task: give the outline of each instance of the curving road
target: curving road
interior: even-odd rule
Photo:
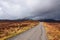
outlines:
[[[23,33],[16,36],[9,39],[7,40],[47,40],[47,39],[44,27],[42,22],[40,22],[39,25],[38,25],[35,27]]]

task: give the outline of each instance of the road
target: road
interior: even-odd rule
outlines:
[[[35,27],[23,33],[16,36],[9,39],[7,40],[47,40],[47,39],[44,27],[42,22],[40,22],[39,25],[38,25]]]

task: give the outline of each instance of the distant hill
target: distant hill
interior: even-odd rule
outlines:
[[[48,19],[42,19],[38,21],[45,22],[60,22],[60,20]]]
[[[36,21],[45,22],[60,22],[60,20],[48,19],[41,19]],[[10,20],[4,19],[6,20],[0,20],[1,21],[23,21],[32,20],[34,19],[22,19]]]

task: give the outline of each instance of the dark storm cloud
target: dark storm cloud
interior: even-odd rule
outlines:
[[[55,7],[54,5],[53,8],[49,10],[45,11],[44,10],[41,14],[41,12],[37,12],[38,14],[34,17],[36,18],[31,18],[36,20],[41,19],[51,19],[60,20],[60,2],[59,4],[60,0],[55,0],[54,3]]]
[[[60,19],[60,0],[0,0],[0,19],[22,19],[28,17],[28,18],[32,18],[32,19],[42,19],[43,18],[44,19],[44,18],[47,18],[48,19],[48,18],[52,18],[52,19]],[[32,17],[31,17],[32,16]],[[34,17],[33,16],[34,16]],[[33,17],[33,18],[32,17]]]

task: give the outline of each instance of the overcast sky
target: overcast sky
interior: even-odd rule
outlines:
[[[20,19],[32,16],[37,16],[32,18],[33,19],[46,19],[44,18],[50,19],[48,18],[53,19],[60,19],[60,0],[0,0],[0,19],[13,19],[11,20],[16,19]]]

